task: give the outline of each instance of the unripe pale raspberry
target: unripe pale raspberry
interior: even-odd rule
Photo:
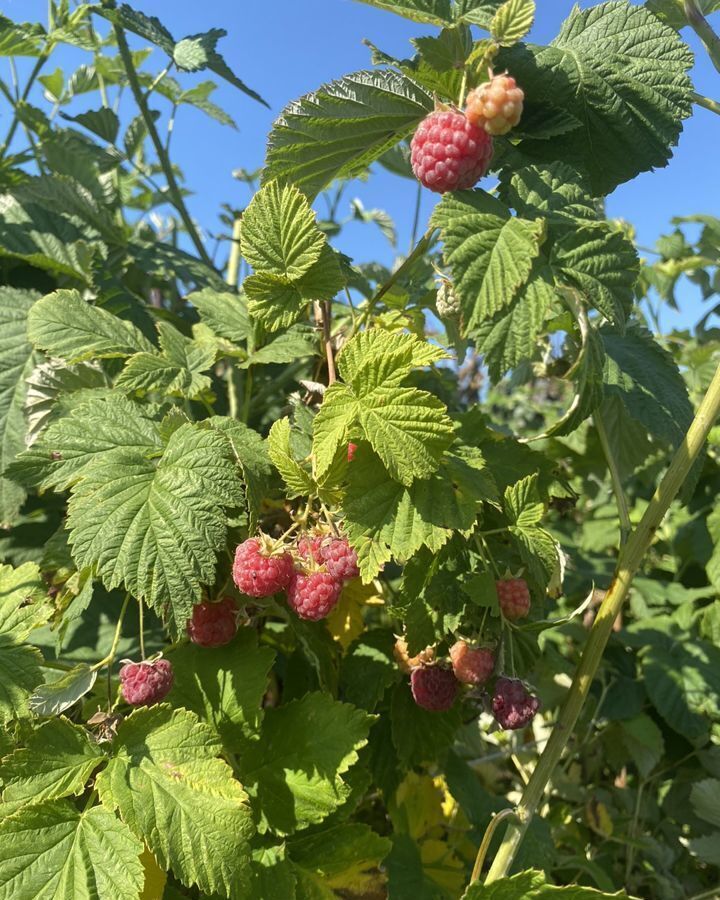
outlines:
[[[230,642],[237,632],[238,624],[238,609],[232,597],[224,597],[220,602],[203,602],[194,606],[191,617],[187,623],[187,631],[191,641],[200,646],[209,648],[222,646]]]
[[[269,553],[261,539],[251,538],[239,545],[236,550],[232,572],[235,584],[242,593],[255,598],[265,598],[287,587],[293,572],[293,560],[288,552]]]
[[[152,661],[128,662],[121,668],[119,673],[122,695],[126,702],[134,706],[150,705],[159,702],[165,698],[170,691],[174,680],[174,676],[171,663],[163,657]]]
[[[437,291],[436,300],[436,306],[439,316],[444,319],[450,319],[457,318],[461,311],[460,301],[451,282],[447,280],[443,279]]]
[[[358,577],[359,571],[356,552],[344,538],[317,535],[313,537],[306,536],[299,539],[297,546],[299,555],[306,559],[313,560],[319,565],[323,565],[336,580],[343,581]]]
[[[397,637],[393,652],[394,657],[400,669],[406,674],[410,674],[414,668],[431,663],[434,659],[434,651],[433,647],[429,646],[413,657],[409,656],[407,641],[401,637]]]
[[[528,586],[525,580],[520,578],[496,580],[496,588],[500,606],[503,616],[511,622],[528,616],[531,604]]]
[[[451,647],[449,652],[455,676],[460,682],[473,685],[482,685],[491,677],[495,664],[494,654],[488,649],[483,648],[473,649],[465,641],[459,640]]]
[[[347,449],[347,458],[348,462],[352,462],[358,445],[352,442],[348,442]]]
[[[335,578],[326,571],[321,570],[305,574],[297,572],[293,574],[287,590],[288,603],[300,618],[315,621],[325,618],[337,604],[342,588],[342,582]]]
[[[492,704],[492,711],[497,721],[502,728],[513,730],[525,727],[531,722],[540,706],[538,698],[530,694],[519,679],[503,677],[497,678]]]
[[[427,710],[440,712],[449,710],[453,706],[458,692],[459,684],[452,670],[444,667],[433,665],[429,666],[421,666],[412,670],[410,678],[412,695],[417,705]]]
[[[469,93],[466,102],[466,116],[470,122],[482,128],[490,135],[504,135],[519,123],[523,111],[524,93],[517,85],[515,79],[505,73],[495,76]]]
[[[423,185],[433,191],[441,193],[472,188],[488,169],[493,153],[493,141],[484,129],[473,124],[461,113],[449,111],[438,111],[429,115],[419,124],[411,143],[411,161],[414,174]]]

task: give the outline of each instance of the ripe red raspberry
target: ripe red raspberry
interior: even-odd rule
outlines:
[[[492,711],[497,721],[502,728],[514,730],[525,727],[531,722],[540,706],[538,698],[530,694],[519,679],[503,677],[497,678],[492,704]]]
[[[209,648],[222,646],[230,642],[237,632],[238,624],[238,609],[232,597],[224,597],[220,602],[203,602],[194,606],[191,617],[187,623],[187,631],[191,641],[200,646]]]
[[[452,670],[439,666],[422,666],[412,670],[410,678],[412,694],[417,705],[429,711],[445,711],[450,709],[453,705],[458,691],[459,685]]]
[[[470,122],[482,128],[490,135],[504,135],[519,123],[523,111],[524,93],[517,85],[515,79],[505,74],[495,76],[469,93],[466,103],[466,116]]]
[[[347,449],[347,461],[352,463],[358,445],[352,442],[348,442]]]
[[[246,595],[257,598],[264,598],[286,588],[293,573],[293,559],[287,552],[269,553],[269,541],[265,542],[257,538],[251,538],[239,545],[236,550],[233,567],[233,579],[239,590]]]
[[[315,621],[325,618],[337,603],[342,589],[342,583],[327,572],[322,570],[306,573],[294,572],[287,590],[288,602],[300,618]]]
[[[128,662],[121,668],[119,673],[122,695],[126,702],[134,706],[150,705],[159,702],[165,698],[170,691],[174,680],[174,676],[171,663],[163,657],[155,660],[138,662]]]
[[[471,188],[487,171],[493,152],[493,143],[487,132],[471,122],[461,113],[449,111],[439,111],[429,115],[419,124],[411,143],[411,161],[414,174],[425,187],[440,193]]]
[[[496,580],[496,588],[500,606],[503,616],[510,621],[514,621],[526,617],[530,609],[530,595],[526,580],[519,578]]]
[[[477,649],[471,648],[465,641],[459,640],[450,649],[450,656],[455,676],[460,682],[475,685],[480,685],[486,682],[492,674],[495,663],[494,655],[490,650],[482,648]]]
[[[299,539],[297,546],[299,555],[306,559],[313,560],[319,565],[323,565],[336,580],[343,581],[358,577],[359,573],[357,562],[357,555],[344,538],[324,537],[318,535],[313,537],[306,536]]]
[[[409,657],[408,645],[406,640],[402,637],[398,637],[393,650],[393,654],[396,662],[401,670],[406,674],[410,674],[413,669],[422,665],[431,663],[435,657],[434,648],[429,646],[413,657]]]

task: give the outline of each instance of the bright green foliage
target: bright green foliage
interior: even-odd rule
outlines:
[[[165,705],[136,712],[118,728],[116,754],[97,778],[96,785],[103,806],[118,810],[122,819],[136,836],[144,840],[163,866],[169,866],[187,886],[197,884],[205,892],[217,891],[230,898],[241,898],[248,885],[249,841],[253,831],[247,797],[226,763],[218,758],[221,746],[209,727],[202,724],[192,713],[182,710],[173,711]],[[194,848],[191,855],[185,850],[190,844]]]
[[[490,28],[492,36],[499,45],[511,45],[523,39],[532,28],[535,15],[535,0],[506,0],[494,15]]]
[[[81,813],[69,801],[59,800],[28,806],[12,816],[0,821],[0,897],[4,900],[24,896],[47,900],[71,896],[80,900],[91,900],[98,897],[114,897],[120,900],[138,900],[143,882],[143,870],[138,858],[142,845],[122,822],[102,806],[95,806]]]

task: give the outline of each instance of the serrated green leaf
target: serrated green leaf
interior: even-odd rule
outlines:
[[[357,760],[357,751],[365,745],[372,718],[364,712],[334,700],[324,693],[308,693],[303,698],[266,711],[259,740],[249,743],[239,758],[242,779],[253,801],[254,812],[261,832],[270,831],[284,835],[321,821],[348,798],[351,789],[342,777]]]
[[[211,81],[204,81],[190,89],[180,92],[177,97],[178,104],[185,104],[193,106],[220,123],[231,127],[237,130],[238,126],[235,121],[225,110],[209,99],[211,94],[217,89],[217,84]]]
[[[20,454],[16,460],[7,470],[9,476],[31,486],[64,490],[82,477],[87,467],[98,462],[124,456],[128,451],[147,457],[158,453],[162,444],[156,423],[143,408],[124,397],[118,395],[84,401],[72,409],[69,415],[49,425],[32,447]]]
[[[294,864],[304,870],[321,887],[330,891],[347,891],[358,896],[382,888],[383,882],[378,870],[381,862],[391,849],[391,842],[375,833],[369,826],[361,823],[346,823],[291,842],[288,853]]]
[[[39,295],[33,292],[3,286],[0,290],[0,472],[4,472],[18,453],[24,449],[26,427],[24,417],[24,407],[27,389],[26,380],[32,371],[33,363],[32,347],[27,338],[27,318],[30,310]],[[6,528],[16,519],[26,495],[22,487],[0,476],[0,521]]]
[[[622,232],[616,231],[605,223],[598,223],[566,232],[555,245],[552,260],[553,268],[565,279],[580,290],[586,301],[609,320],[622,328],[632,309],[635,284],[639,275],[639,260],[634,245]]]
[[[535,0],[506,0],[494,15],[490,28],[493,39],[502,46],[509,46],[516,43],[524,38],[532,28],[535,15]]]
[[[36,563],[28,562],[16,568],[9,565],[0,565],[0,634],[20,643],[27,639],[33,629],[43,624],[50,618],[52,607],[47,596],[47,588]]]
[[[25,801],[32,804],[82,793],[91,774],[105,758],[105,754],[83,729],[64,718],[50,720],[32,733],[25,747],[17,750],[0,762],[0,779],[3,802]]]
[[[40,56],[45,37],[45,31],[39,23],[18,23],[0,14],[0,56]]]
[[[229,645],[211,650],[189,643],[174,650],[168,656],[174,667],[175,677],[171,698],[174,705],[184,707],[194,712],[214,728],[228,750],[235,751],[241,746],[242,737],[258,730],[261,719],[261,702],[267,688],[268,674],[274,659],[274,652],[266,647],[258,647],[256,632],[245,628]]]
[[[577,224],[577,220],[595,223],[598,219],[596,204],[586,180],[581,174],[563,163],[553,162],[546,166],[531,166],[502,172],[500,194],[501,199],[525,218],[545,217],[555,224]]]
[[[262,503],[268,491],[268,484],[272,469],[267,444],[259,434],[238,420],[216,416],[207,420],[207,424],[224,434],[229,441],[236,459],[241,467],[245,484],[249,520],[251,524],[257,521]]]
[[[78,900],[93,900],[100,897],[112,897],[118,900],[138,900],[143,884],[143,868],[139,859],[143,846],[113,814],[99,805],[81,812],[66,800],[59,800],[25,807],[14,815],[0,820],[0,900],[16,900],[20,897],[32,897],[36,900],[57,900],[68,897]]]
[[[397,14],[413,21],[425,24],[442,25],[452,24],[452,13],[450,0],[359,0],[359,1]]]
[[[478,25],[484,29],[489,30],[494,16],[499,8],[503,4],[504,0],[455,0],[455,16],[458,22],[465,22]]]
[[[72,116],[62,113],[62,117],[69,121],[75,122],[109,143],[114,144],[118,135],[120,124],[117,114],[111,109],[107,107],[103,107],[97,110],[91,110]]]
[[[440,228],[444,258],[452,273],[454,287],[460,298],[465,316],[467,329],[471,330],[513,303],[529,276],[544,236],[543,220],[529,221],[511,217],[503,204],[483,191],[447,193],[434,211],[431,222]]]
[[[380,386],[400,383],[415,368],[428,366],[447,358],[447,353],[441,348],[419,339],[415,335],[403,333],[391,333],[375,328],[355,335],[343,348],[337,359],[338,370],[344,381],[350,385],[359,397],[365,396]]]
[[[344,524],[350,541],[358,553],[359,566],[364,580],[369,582],[391,558],[405,562],[424,545],[436,553],[450,538],[454,530],[466,531],[473,526],[482,501],[494,499],[496,495],[493,480],[479,451],[462,451],[457,455],[450,453],[445,454],[436,473],[425,479],[417,479],[409,488],[395,482],[377,458],[364,447],[359,447],[348,472],[349,482],[343,506]]]
[[[620,724],[623,743],[643,778],[647,778],[663,756],[665,746],[661,730],[649,716],[642,714],[635,717],[623,720]]]
[[[510,487],[506,488],[504,495],[504,504],[506,513],[511,522],[521,528],[525,528],[539,524],[542,520],[544,513],[544,505],[540,499],[537,484],[537,475],[533,474],[522,479]]]
[[[213,366],[217,354],[214,345],[187,338],[167,322],[158,322],[157,326],[162,353],[151,353],[141,352],[130,357],[116,382],[117,389],[132,392],[160,392],[166,395],[196,399],[211,388],[210,376],[202,374]]]
[[[528,159],[543,162],[564,162],[589,174],[593,192],[603,195],[644,170],[665,166],[681,131],[682,121],[690,115],[692,86],[686,71],[693,65],[692,53],[678,35],[645,8],[620,0],[610,0],[585,9],[575,8],[550,46],[520,45],[500,53],[495,64],[512,72],[525,91],[525,116],[541,115],[547,109],[563,108],[582,123],[575,129],[549,139],[533,140],[531,135],[519,144],[518,150]]]
[[[288,418],[283,418],[274,423],[268,436],[268,449],[271,460],[280,473],[284,481],[290,497],[305,497],[313,495],[315,490],[315,484],[311,474],[302,467],[294,458],[290,444],[290,422]]]
[[[153,347],[140,331],[131,323],[121,319],[101,308],[92,306],[83,300],[77,291],[61,290],[47,295],[36,302],[29,313],[27,323],[29,340],[35,347],[73,363],[92,358],[126,357],[141,351],[152,352]]]
[[[352,177],[365,171],[368,165],[408,135],[433,107],[432,98],[420,87],[404,75],[389,71],[368,71],[356,73],[326,85],[286,107],[270,133],[264,179],[290,180],[312,197],[337,177]]]
[[[193,604],[201,599],[202,585],[214,583],[216,555],[225,545],[226,527],[225,509],[242,505],[242,486],[229,441],[215,430],[187,424],[174,431],[158,464],[129,449],[88,466],[81,481],[74,487],[68,510],[69,539],[78,568],[95,565],[98,576],[109,589],[124,584],[126,589],[170,619],[176,630],[183,630]]]
[[[690,795],[690,801],[695,815],[714,826],[720,828],[720,780],[711,778],[700,781],[693,785]]]
[[[315,355],[318,351],[318,332],[311,327],[299,324],[280,334],[266,345],[255,351],[243,362],[239,364],[239,368],[248,368],[252,365],[260,365],[286,363],[292,362],[303,357]]]
[[[262,187],[243,214],[241,233],[241,253],[256,272],[265,273],[294,280],[304,275],[319,258],[327,239],[317,226],[314,213],[306,197],[292,184],[281,185],[277,182],[271,181]]]
[[[569,900],[604,900],[604,898],[617,898],[617,900],[628,900],[628,895],[622,890],[611,894],[592,888],[575,885],[564,886],[548,885],[543,872],[528,870],[509,877],[500,879],[487,886],[477,882],[473,883],[463,896],[463,900],[522,900]]]
[[[296,876],[287,854],[287,847],[283,844],[282,846],[261,848],[253,850],[252,858],[253,886],[250,896],[260,898],[264,900],[297,900],[296,887]]]
[[[186,299],[197,308],[202,321],[209,326],[216,335],[237,343],[241,343],[247,339],[250,333],[250,325],[245,298],[229,291],[222,292],[207,289],[191,293]]]
[[[146,15],[124,3],[117,8],[99,7],[92,9],[95,13],[147,40],[159,47],[167,54],[172,56],[175,42],[171,34],[158,18]]]
[[[171,710],[166,704],[136,711],[119,725],[113,748],[116,754],[95,781],[102,804],[117,810],[132,832],[146,842],[162,867],[169,868],[187,887],[197,884],[204,893],[220,892],[232,900],[240,900],[248,895],[250,858],[249,840],[253,830],[247,796],[226,762],[220,759],[221,745],[211,730],[187,710]]]
[[[81,662],[67,671],[63,672],[55,679],[39,685],[33,693],[28,702],[29,708],[35,716],[42,717],[58,715],[71,707],[91,690],[97,678],[97,670],[92,669],[87,663]]]

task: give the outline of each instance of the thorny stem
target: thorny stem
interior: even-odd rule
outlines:
[[[715,32],[703,14],[696,0],[684,0],[684,11],[690,25],[698,36],[705,47],[712,62],[719,73],[720,71],[720,38]]]
[[[591,629],[576,673],[556,724],[517,806],[517,822],[509,825],[486,880],[489,885],[507,874],[526,831],[571,735],[592,683],[616,619],[629,592],[633,580],[660,524],[691,470],[720,411],[720,370],[719,366],[683,442],[674,454],[672,461],[637,527],[632,533],[620,555],[615,575]]]
[[[202,261],[212,269],[212,262],[200,238],[182,197],[170,160],[161,140],[138,79],[124,30],[120,26],[112,24],[120,56],[133,94],[156,152],[167,182],[169,195]],[[103,0],[105,7],[115,8],[115,0]]]
[[[609,439],[601,412],[598,408],[593,415],[593,419],[608,466],[611,478],[612,486],[616,501],[620,523],[621,536],[620,541],[620,550],[624,547],[631,532],[632,526],[627,499],[623,488],[622,481],[616,459],[610,446]]]

